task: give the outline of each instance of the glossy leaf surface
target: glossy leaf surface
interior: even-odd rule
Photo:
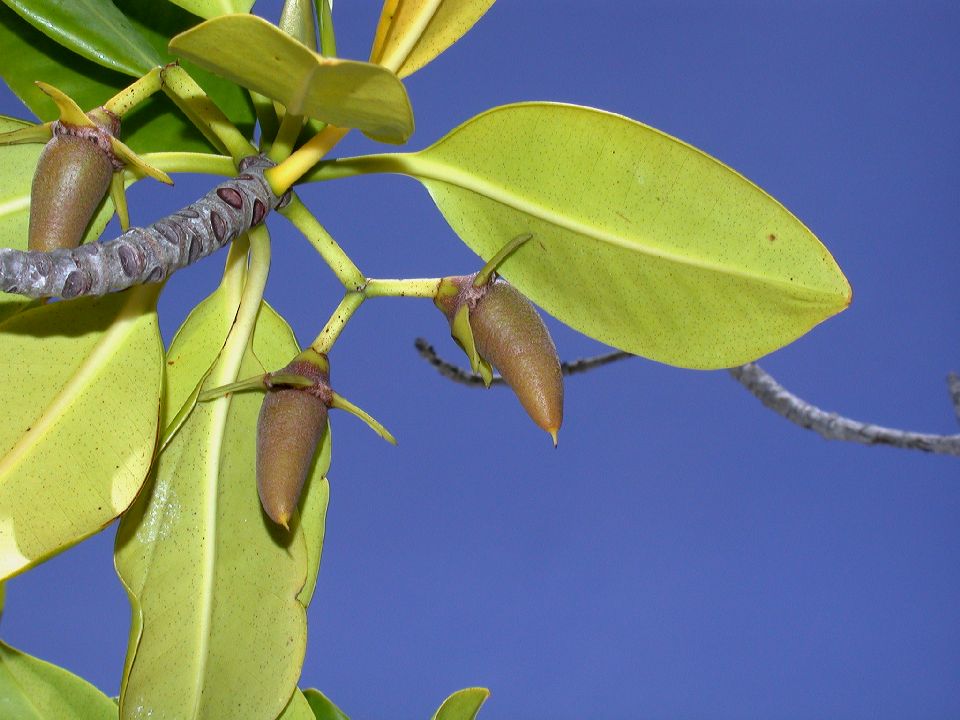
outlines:
[[[302,692],[308,702],[316,720],[349,720],[349,717],[345,714],[328,698],[319,690],[310,688]]]
[[[226,14],[249,12],[255,0],[169,0],[173,3],[193,14],[206,19]]]
[[[61,668],[21,652],[0,641],[0,718],[17,720],[116,720],[118,710],[112,700],[91,684]]]
[[[432,720],[474,720],[483,704],[491,694],[487,688],[467,688],[451,694],[442,704],[434,715]]]
[[[132,81],[130,77],[87,60],[65,48],[37,30],[4,5],[0,6],[0,76],[36,116],[44,121],[56,119],[58,113],[53,103],[34,84],[34,80],[42,80],[62,90],[86,109],[99,106]],[[123,119],[121,138],[136,152],[176,150],[191,151],[209,151],[211,146],[170,101],[161,94],[156,94]],[[165,62],[174,60],[165,50],[169,37],[198,22],[198,18],[167,2],[143,3],[138,0],[117,0],[116,4]],[[249,132],[254,124],[252,107],[245,93],[234,85],[198,69],[190,68],[196,79],[243,131]]]
[[[384,66],[392,70],[401,78],[407,77],[426,65],[468,32],[493,4],[495,0],[385,0],[371,52],[370,61]]]
[[[163,59],[164,64],[178,60],[170,53],[167,46],[171,37],[200,22],[198,17],[168,2],[157,2],[145,3],[140,0],[113,0]],[[243,89],[190,63],[181,63],[212,100],[245,135],[251,137],[255,118],[251,101]],[[181,112],[174,107],[171,115],[184,125],[180,129],[180,135],[187,135],[192,138],[197,132]],[[187,149],[179,146],[180,138],[174,136],[163,150]],[[163,107],[173,104],[164,97],[158,94],[157,99],[163,101]],[[138,118],[146,112],[138,110],[136,114]]]
[[[43,121],[54,120],[59,116],[54,103],[33,82],[37,80],[44,81],[58,88],[74,99],[84,108],[91,108],[101,104],[129,82],[129,77],[84,59],[60,45],[33,27],[5,5],[0,4],[0,62],[0,75],[17,96]]]
[[[10,576],[100,530],[128,507],[146,478],[155,446],[162,379],[162,348],[155,309],[159,286],[144,286],[127,293],[48,304],[23,311],[0,324],[0,384],[5,421],[0,426],[0,578]],[[98,431],[107,418],[113,424],[109,432]]]
[[[313,0],[285,0],[278,26],[286,33],[311,50],[317,51],[317,22],[314,16],[314,9]]]
[[[579,331],[618,348],[673,365],[702,369],[727,367],[750,361],[785,345],[849,305],[850,287],[828,250],[797,218],[761,189],[712,157],[666,134],[624,117],[576,105],[529,103],[495,108],[470,120],[427,149],[411,155],[381,156],[357,163],[412,175],[424,183],[449,223],[466,244],[487,260],[519,232],[534,235],[498,268],[509,281],[548,312]]]
[[[233,82],[282,103],[290,113],[307,116],[342,127],[359,129],[373,139],[394,143],[404,143],[413,130],[413,116],[403,84],[391,71],[370,63],[322,57],[263,19],[250,15],[233,15],[210,20],[175,37],[170,43],[171,51]],[[259,49],[254,53],[248,50],[252,47]]]
[[[152,489],[141,497],[122,522],[116,552],[117,569],[129,593],[139,637],[132,636],[121,703],[121,718],[136,718],[152,716],[188,719],[214,717],[276,718],[287,705],[299,676],[305,645],[305,612],[297,597],[307,577],[307,550],[302,531],[287,532],[273,525],[261,511],[255,481],[255,429],[262,393],[241,392],[197,405],[161,455]],[[206,387],[215,387],[283,365],[296,351],[285,323],[263,305],[249,348],[239,364],[222,353],[207,378]],[[197,382],[203,363],[185,370],[192,377],[175,383],[183,389]]]
[[[87,59],[112,70],[134,77],[139,77],[162,63],[161,57],[124,15],[110,0],[2,0],[32,25],[58,43]]]
[[[333,0],[314,0],[315,12],[315,16],[317,20],[321,54],[328,57],[333,57],[337,56],[336,38],[332,16]]]

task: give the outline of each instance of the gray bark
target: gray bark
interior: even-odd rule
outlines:
[[[754,363],[730,369],[731,375],[766,406],[797,425],[814,431],[826,439],[847,441],[871,445],[883,445],[932,453],[960,456],[960,435],[944,435],[921,433],[885,427],[851,419],[832,412],[825,411],[803,400],[784,388],[771,375]],[[950,382],[950,390],[953,395],[954,384]]]
[[[77,248],[40,252],[0,249],[0,290],[33,298],[56,297],[68,298],[117,292],[135,285],[161,282],[173,272],[211,254],[254,226],[263,222],[268,213],[289,201],[289,193],[280,198],[274,195],[263,174],[274,163],[262,157],[252,156],[240,161],[240,175],[219,185],[197,201],[147,227],[130,229],[118,237],[105,242],[88,243]]]
[[[767,407],[800,427],[812,430],[828,440],[840,440],[872,445],[883,445],[932,453],[960,456],[960,435],[944,435],[921,433],[885,427],[859,421],[823,410],[803,400],[787,390],[756,363],[729,369],[730,374]],[[484,387],[483,378],[440,358],[432,346],[421,337],[415,343],[418,352],[444,376],[456,382],[475,387]],[[561,368],[565,375],[586,371],[633,355],[617,350],[603,355],[562,363]],[[960,378],[952,372],[948,377],[948,387],[957,416],[960,421]],[[503,384],[502,378],[495,376],[492,384]]]

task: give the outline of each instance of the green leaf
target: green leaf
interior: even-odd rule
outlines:
[[[58,43],[87,59],[105,67],[138,78],[163,62],[161,58],[133,26],[124,14],[109,0],[2,0],[33,26]]]
[[[44,145],[30,143],[19,145],[0,146],[0,247],[26,250],[28,245],[30,195],[34,171]],[[92,219],[82,241],[89,242],[99,237],[115,211],[108,194]],[[33,304],[21,296],[0,292],[0,322]],[[33,124],[0,115],[0,134]]]
[[[176,334],[167,354],[167,382],[161,416],[166,437],[182,422],[195,404],[201,386],[222,348],[238,308],[247,258],[241,254],[232,254],[228,259],[223,281],[217,291],[196,306]],[[317,582],[325,533],[325,523],[329,497],[329,485],[326,475],[331,463],[331,431],[328,423],[299,501],[300,527],[304,535],[308,560],[307,579],[297,597],[305,608],[309,605]],[[274,370],[284,366],[299,350],[292,328],[265,302],[260,312],[270,316],[266,319],[283,338],[282,346],[295,349],[282,365],[266,370]]]
[[[308,702],[316,720],[349,720],[349,717],[345,714],[330,700],[319,690],[310,688],[302,692]]]
[[[23,250],[27,250],[28,240],[30,196],[33,172],[43,146],[38,144],[0,146],[0,246]],[[0,292],[0,322],[31,305],[31,301],[18,295]],[[10,132],[33,124],[0,115],[0,132]]]
[[[165,64],[177,60],[167,49],[170,38],[201,21],[199,17],[167,2],[154,2],[146,3],[141,0],[114,0],[117,6],[126,14],[130,21],[148,41],[162,58]],[[252,137],[255,117],[251,100],[243,89],[190,63],[181,63],[184,67],[235,126],[248,137]],[[181,135],[188,130],[191,137],[198,133],[177,109],[171,105],[178,119],[184,126],[181,130]],[[165,150],[184,149],[178,146],[160,148]],[[250,2],[239,2],[244,5],[249,9]],[[204,141],[204,149],[210,146]]]
[[[314,0],[320,43],[320,53],[326,57],[337,57],[337,49],[335,31],[332,16],[332,8],[333,0]]]
[[[130,83],[129,77],[82,58],[42,34],[4,5],[0,5],[0,76],[36,116],[44,121],[56,119],[58,114],[55,105],[34,84],[34,80],[43,80],[65,92],[84,108],[98,107]],[[167,97],[155,94],[123,119],[122,140],[136,152],[171,151],[209,151],[212,147]],[[143,3],[138,0],[117,0],[116,4],[125,11],[130,21],[155,49],[160,48],[165,63],[173,59],[165,52],[168,37],[197,22],[197,18],[168,3]],[[241,90],[232,84],[198,69],[195,77],[201,85],[244,132],[252,132],[253,114],[249,100]]]
[[[384,66],[394,71],[401,78],[407,77],[426,65],[468,32],[493,4],[495,0],[385,0],[371,52],[370,61]]]
[[[309,606],[317,583],[325,535],[325,523],[329,500],[329,483],[326,476],[331,463],[331,431],[329,423],[323,436],[312,468],[306,482],[298,504],[300,516],[300,525],[306,541],[308,560],[308,574],[303,588],[297,596],[304,607]]]
[[[158,453],[162,453],[169,441],[193,410],[200,388],[218,357],[236,317],[246,276],[248,242],[245,235],[230,246],[222,279],[217,289],[194,308],[177,331],[166,354],[164,391],[161,399],[160,416],[161,436],[158,445]],[[133,608],[124,677],[128,676],[136,647],[140,640],[143,617],[136,599],[130,595]],[[121,533],[118,537],[118,548],[123,537]],[[137,518],[135,509],[129,514]]]
[[[624,117],[584,107],[545,103],[526,103],[495,108],[470,120],[427,149],[408,155],[379,156],[353,161],[356,168],[405,173],[420,179],[458,236],[486,260],[514,235],[530,232],[535,236],[500,265],[499,272],[549,313],[583,333],[621,349],[673,365],[701,369],[729,367],[750,361],[789,343],[849,304],[852,291],[835,261],[811,231],[763,190],[710,156],[666,134]]]
[[[64,669],[28,655],[0,642],[0,717],[21,720],[116,720],[117,709],[112,700],[91,684]]]
[[[234,324],[245,279],[247,259],[244,242],[242,252],[232,247],[228,255],[222,280],[217,289],[194,308],[177,331],[166,354],[166,384],[161,409],[161,426],[166,433],[179,414],[191,410],[199,390],[223,348],[227,335]]]
[[[413,117],[406,91],[398,78],[389,70],[370,63],[322,57],[265,20],[251,15],[232,15],[210,20],[175,37],[169,45],[171,51],[233,82],[282,103],[290,113],[309,116],[340,127],[357,128],[375,140],[393,143],[404,143],[413,131]],[[258,48],[256,53],[249,52],[251,47]]]
[[[293,38],[313,51],[317,51],[317,23],[314,15],[313,0],[285,0],[278,25],[280,29]]]
[[[59,114],[53,102],[33,82],[40,79],[53,85],[73,98],[85,109],[101,105],[130,80],[126,76],[106,69],[82,58],[42,34],[4,5],[0,4],[0,47],[4,48],[0,56],[0,75],[18,97],[43,121],[56,119]]]
[[[490,694],[489,690],[485,688],[474,687],[461,690],[454,693],[447,698],[433,716],[432,720],[474,720],[483,704],[488,698]]]
[[[148,475],[156,439],[162,376],[162,348],[155,309],[160,286],[142,286],[127,293],[53,303],[26,310],[0,324],[0,402],[4,409],[4,421],[0,426],[0,579],[11,576],[100,530],[130,505]],[[106,417],[114,424],[107,432],[102,429]]]
[[[226,14],[250,12],[255,0],[169,0],[173,3],[197,16],[207,19]]]
[[[241,392],[197,405],[160,456],[152,489],[143,493],[120,525],[115,556],[117,568],[130,596],[138,637],[132,634],[121,700],[121,718],[162,717],[179,718],[278,717],[295,688],[305,649],[305,610],[297,598],[307,576],[308,553],[302,530],[288,532],[268,521],[260,507],[255,478],[255,429],[263,393]],[[263,306],[249,348],[239,363],[221,353],[207,380],[206,387],[216,387],[284,365],[297,351],[290,343],[287,327]]]
[[[309,702],[304,693],[296,689],[287,706],[277,720],[317,720]]]

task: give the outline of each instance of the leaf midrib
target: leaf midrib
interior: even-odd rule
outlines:
[[[422,40],[424,32],[433,19],[443,0],[428,0],[422,7],[421,11],[417,17],[406,37],[403,44],[398,46],[397,56],[401,59],[395,63],[398,71],[408,62],[411,55]],[[401,13],[401,7],[397,8],[397,14]],[[401,0],[400,6],[404,5],[404,0]]]
[[[0,460],[0,479],[22,460],[36,442],[40,440],[72,403],[96,378],[117,347],[121,345],[136,330],[142,314],[146,293],[132,292],[118,314],[117,318],[79,366],[76,372],[57,394],[53,396],[41,414],[31,423],[30,427]]]
[[[833,300],[841,296],[827,289],[763,275],[743,269],[640,243],[626,242],[618,235],[569,218],[542,204],[522,199],[468,171],[460,170],[441,161],[433,160],[421,154],[429,151],[430,148],[419,153],[398,154],[390,156],[377,156],[382,160],[389,160],[389,171],[405,174],[421,181],[431,180],[459,187],[572,232],[634,252],[705,271],[729,276],[764,285],[788,289],[793,293],[802,292],[816,298],[827,298]],[[830,301],[831,306],[838,304]]]

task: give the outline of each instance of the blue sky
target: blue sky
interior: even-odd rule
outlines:
[[[368,303],[349,326],[331,357],[336,388],[385,422],[400,440],[394,449],[345,416],[335,418],[331,503],[323,568],[310,614],[310,637],[302,685],[320,687],[353,718],[427,718],[449,691],[475,684],[492,688],[481,718],[940,718],[960,716],[960,466],[957,459],[825,441],[769,412],[722,372],[681,371],[639,358],[569,379],[560,449],[554,450],[507,390],[477,391],[444,381],[415,355],[412,339],[425,335],[447,356],[458,358],[441,315],[426,301],[379,300]],[[830,249],[855,289],[852,307],[762,363],[792,390],[827,409],[880,424],[938,433],[958,432],[943,376],[958,369],[958,200],[960,196],[960,8],[949,2],[524,2],[499,2],[466,38],[407,82],[418,125],[410,147],[421,148],[488,107],[526,99],[563,101],[604,108],[655,126],[710,153],[752,179],[791,209]],[[112,529],[9,583],[2,631],[7,642],[78,672],[113,694],[119,681],[130,611],[112,568]],[[393,277],[456,274],[476,270],[479,260],[456,239],[419,185],[403,177],[373,176],[324,184],[303,193],[322,221],[368,275]],[[267,297],[309,343],[341,293],[321,261],[283,220],[275,220],[274,262]],[[169,339],[191,304],[213,289],[223,258],[210,258],[172,280],[161,303],[163,330]],[[210,181],[179,178],[172,192],[139,182],[130,196],[134,222],[147,223],[193,198]],[[365,59],[378,12],[376,3],[343,3],[335,6],[341,55]],[[603,348],[550,320],[563,358],[593,354]],[[338,153],[378,152],[371,142],[351,136]],[[4,90],[0,112],[25,115]]]

